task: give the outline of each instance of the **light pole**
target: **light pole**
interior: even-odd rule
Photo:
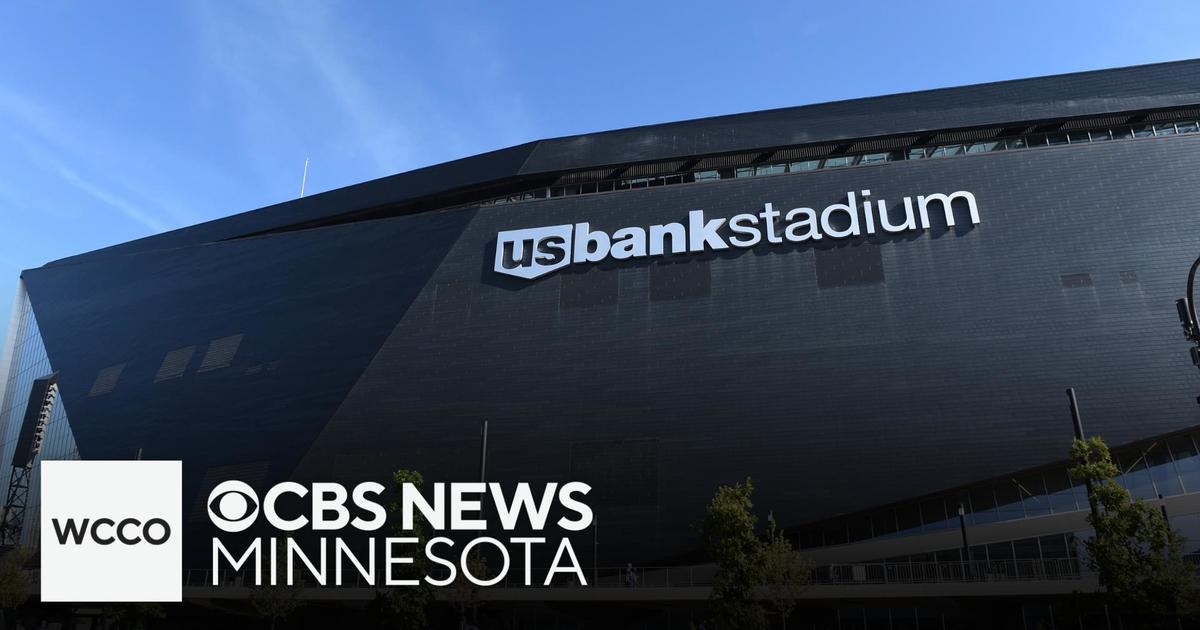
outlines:
[[[1200,325],[1197,321],[1194,290],[1197,271],[1200,266],[1200,257],[1192,263],[1188,273],[1185,297],[1176,300],[1178,315],[1184,331],[1184,337],[1194,345],[1190,349],[1190,353],[1193,364],[1200,368]],[[1200,397],[1197,397],[1197,402],[1200,403]]]
[[[968,581],[972,580],[973,578],[970,562],[968,537],[965,519],[965,510],[964,503],[960,501],[958,505],[957,512],[959,520],[962,543],[962,554],[965,570],[964,574]]]

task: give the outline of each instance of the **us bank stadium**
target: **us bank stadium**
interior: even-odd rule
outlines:
[[[599,528],[579,535],[580,561],[601,580],[590,589],[497,588],[484,615],[511,616],[525,627],[594,627],[600,609],[631,627],[688,627],[701,619],[711,572],[694,530],[716,486],[753,477],[760,519],[769,512],[817,566],[799,613],[814,628],[1090,627],[1105,615],[1070,595],[1100,589],[1081,558],[1088,508],[1085,490],[1066,473],[1073,425],[1065,390],[1074,387],[1086,432],[1114,444],[1124,483],[1135,495],[1164,506],[1172,524],[1200,549],[1200,379],[1181,334],[1175,306],[1200,243],[1200,61],[1185,61],[851,100],[541,140],[319,194],[47,263],[23,272],[4,354],[2,421],[6,544],[38,545],[38,462],[47,459],[182,459],[186,535],[204,531],[207,492],[225,478],[263,487],[278,482],[387,480],[398,467],[419,470],[429,480],[477,479],[482,419],[489,423],[485,471],[490,482],[586,481]],[[204,575],[185,584],[189,599],[221,599]],[[636,588],[616,587],[619,571],[631,563],[640,574]],[[184,566],[206,567],[206,548],[188,549]]]

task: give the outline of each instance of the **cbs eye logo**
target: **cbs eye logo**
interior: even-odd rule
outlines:
[[[240,532],[249,528],[255,522],[260,506],[255,491],[247,484],[241,481],[231,480],[218,484],[209,495],[207,508],[210,519],[217,527],[227,532]]]

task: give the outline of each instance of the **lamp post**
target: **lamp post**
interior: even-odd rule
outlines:
[[[1190,353],[1193,364],[1200,368],[1200,325],[1197,321],[1194,290],[1197,271],[1200,266],[1200,257],[1192,263],[1188,273],[1185,297],[1178,299],[1176,303],[1179,318],[1183,328],[1185,338],[1194,345],[1190,348]],[[1200,397],[1197,397],[1197,402],[1200,403]]]
[[[957,512],[959,520],[962,543],[962,554],[965,570],[964,575],[969,582],[973,578],[970,561],[969,550],[969,546],[965,516],[965,510],[964,503],[960,501],[958,505]]]

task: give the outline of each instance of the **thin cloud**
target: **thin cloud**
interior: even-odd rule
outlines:
[[[139,223],[155,232],[161,232],[170,229],[168,225],[153,215],[114,193],[84,179],[68,167],[60,163],[56,163],[53,168],[67,183],[96,200],[117,210],[130,219]]]

